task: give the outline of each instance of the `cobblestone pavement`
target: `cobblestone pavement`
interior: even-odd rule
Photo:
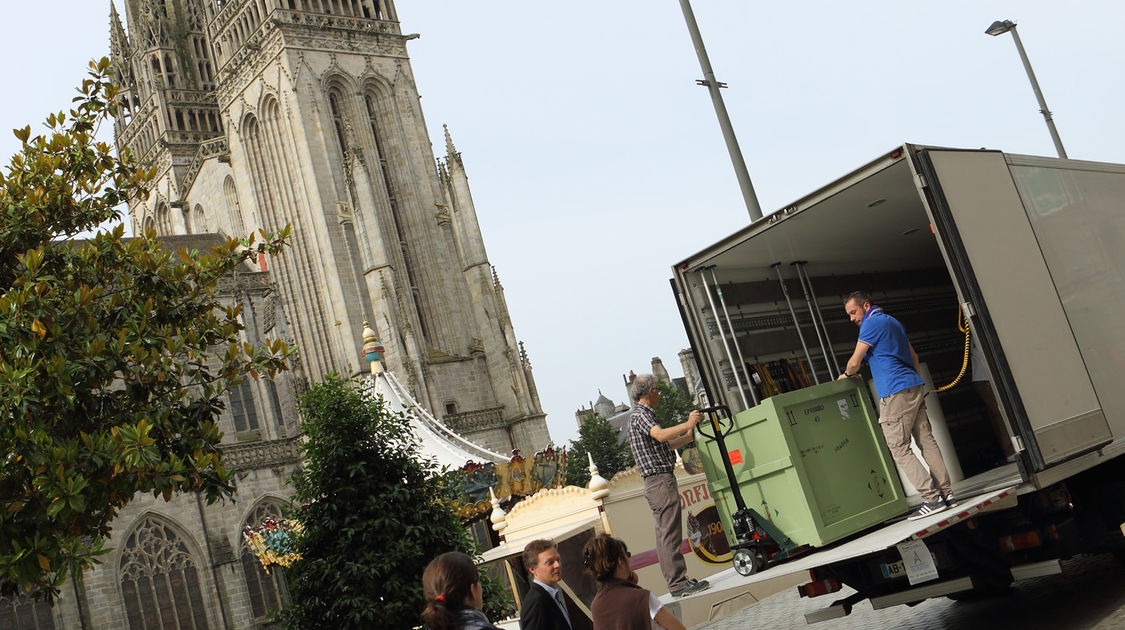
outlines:
[[[758,629],[763,630],[805,629],[814,630],[869,630],[875,628],[930,630],[955,628],[959,630],[1018,628],[1022,630],[1098,630],[1125,629],[1125,570],[1111,554],[1076,558],[1063,562],[1063,574],[1025,580],[1013,585],[1010,595],[976,602],[956,602],[944,597],[927,600],[914,607],[904,605],[873,611],[868,600],[857,604],[850,616],[809,625],[804,620],[804,613],[818,610],[855,591],[846,588],[838,593],[811,599],[799,599],[795,589],[787,589],[727,618],[699,627],[706,630]]]

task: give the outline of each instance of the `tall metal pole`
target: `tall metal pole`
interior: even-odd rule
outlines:
[[[708,87],[724,138],[726,143],[751,221],[756,221],[762,218],[762,211],[758,200],[719,89],[727,85],[717,81],[712,68],[696,21],[689,0],[679,0],[699,62],[704,75],[704,80],[697,80],[697,83]]]
[[[1054,124],[1052,116],[1043,96],[1021,40],[1017,31],[1017,25],[1009,20],[995,21],[985,32],[990,35],[997,36],[1007,32],[1011,33],[1022,62],[1035,94],[1038,103],[1059,157],[1065,159],[1067,156],[1060,137]]]

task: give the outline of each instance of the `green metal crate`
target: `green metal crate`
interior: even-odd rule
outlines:
[[[904,513],[908,507],[895,466],[878,425],[878,418],[858,379],[839,380],[771,397],[734,417],[734,427],[724,439],[745,504],[767,519],[797,545],[823,546]],[[738,509],[715,440],[700,436],[696,442],[720,518],[730,543],[734,544],[731,514]]]

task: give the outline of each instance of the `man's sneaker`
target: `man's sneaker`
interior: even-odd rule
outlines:
[[[907,516],[909,520],[915,520],[944,511],[949,508],[943,500],[940,499],[932,502],[924,502]]]
[[[952,492],[947,495],[943,496],[943,501],[947,508],[952,508],[957,506],[958,502]]]
[[[684,587],[670,593],[674,597],[682,597],[703,591],[708,589],[710,585],[707,580],[698,581],[694,579],[689,579]]]

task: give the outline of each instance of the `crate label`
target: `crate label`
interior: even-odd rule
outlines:
[[[938,573],[934,559],[923,540],[918,539],[901,543],[897,545],[909,582],[912,585],[938,578]]]
[[[837,403],[841,417],[844,419],[849,419],[849,407],[848,403],[846,399],[838,399]]]
[[[824,403],[819,403],[803,409],[803,414],[806,418],[812,416],[812,420],[816,423],[820,423],[822,419],[820,414],[826,410],[826,407]],[[796,424],[795,422],[791,422],[791,424]]]
[[[728,456],[730,461],[732,465],[739,464],[743,463],[743,458],[740,450],[736,450],[728,452]]]

